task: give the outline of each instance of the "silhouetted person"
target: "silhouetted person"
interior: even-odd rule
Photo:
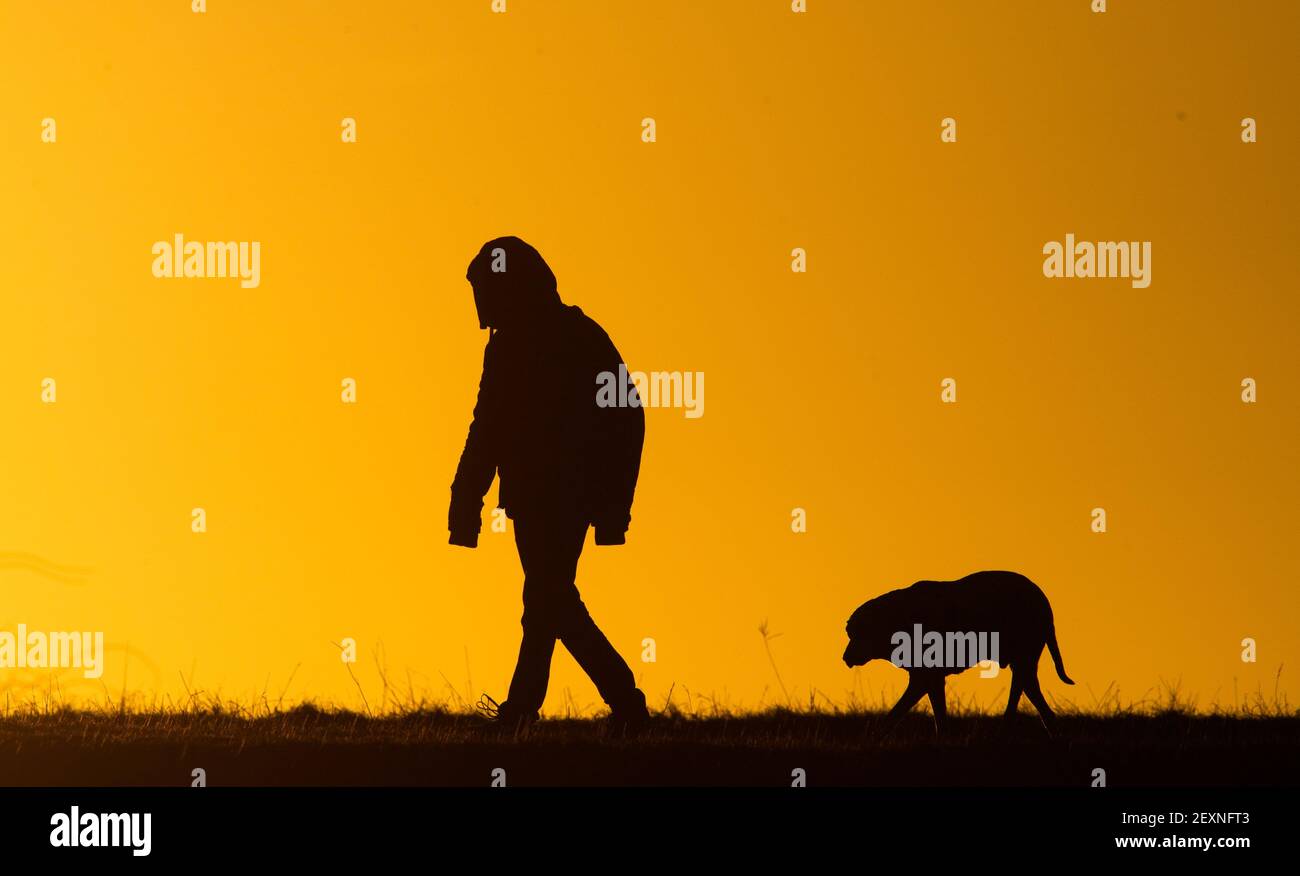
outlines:
[[[490,331],[473,419],[452,486],[449,516],[450,544],[476,547],[484,495],[499,472],[499,505],[513,522],[517,547],[525,575],[522,643],[507,699],[498,707],[496,718],[513,727],[536,720],[544,700],[555,642],[559,639],[593,681],[610,709],[613,726],[638,726],[648,718],[644,694],[636,688],[632,671],[592,620],[574,583],[588,525],[594,526],[596,545],[624,544],[644,438],[644,414],[639,406],[598,406],[597,391],[602,371],[625,381],[621,357],[605,331],[576,306],[567,306],[560,300],[553,273],[537,251],[515,236],[487,242],[467,268],[481,327]]]

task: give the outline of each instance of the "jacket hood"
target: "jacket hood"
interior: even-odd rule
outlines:
[[[558,294],[556,278],[538,251],[518,237],[509,236],[496,238],[485,243],[468,267],[466,277],[472,286],[480,328],[501,329],[514,326],[523,327],[534,325],[560,310],[563,304]]]

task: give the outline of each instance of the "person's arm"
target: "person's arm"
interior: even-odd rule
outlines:
[[[472,420],[451,488],[451,499],[448,516],[449,544],[475,548],[481,526],[481,512],[484,497],[497,472],[500,424],[499,375],[493,343],[491,338],[485,350],[483,369]]]
[[[597,545],[616,545],[625,543],[644,441],[645,421],[643,406],[597,408],[596,414],[601,445],[600,492],[594,515],[595,541]],[[612,372],[617,375],[623,360],[610,342],[607,354],[612,357]],[[629,378],[626,391],[629,401],[637,396]]]

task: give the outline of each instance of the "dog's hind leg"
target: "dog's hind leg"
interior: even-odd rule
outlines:
[[[1049,735],[1053,735],[1056,723],[1054,714],[1050,708],[1041,690],[1036,672],[1027,674],[1024,680],[1024,693],[1033,704],[1038,711],[1043,724]]]
[[[1008,702],[1004,715],[1008,718],[1014,716],[1017,712],[1018,705],[1022,695],[1023,688],[1021,682],[1021,672],[1024,671],[1032,672],[1032,670],[1017,670],[1014,666],[1012,669],[1010,691]]]
[[[945,677],[940,673],[931,682],[927,691],[932,708],[937,735],[941,736],[947,723],[947,716],[945,692]]]

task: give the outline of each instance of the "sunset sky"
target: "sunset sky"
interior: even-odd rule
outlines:
[[[474,403],[484,343],[464,269],[485,240],[513,233],[535,245],[557,273],[560,294],[605,326],[633,370],[705,373],[704,416],[652,408],[627,546],[586,548],[577,581],[589,610],[632,666],[652,702],[746,708],[787,702],[880,703],[905,682],[891,666],[844,667],[844,621],[862,601],[899,586],[992,568],[1024,572],[1050,596],[1072,689],[1041,665],[1046,694],[1092,707],[1109,687],[1127,701],[1176,684],[1202,706],[1300,692],[1300,546],[1300,412],[1295,247],[1300,224],[1298,5],[1285,2],[1124,2],[1096,15],[1085,0],[899,3],[813,0],[798,14],[787,0],[511,0],[502,15],[486,0],[407,3],[209,0],[204,14],[182,1],[0,3],[0,296],[0,630],[103,631],[105,672],[0,669],[9,699],[183,698],[187,689],[242,699],[382,703],[382,669],[399,698],[504,697],[519,640],[521,573],[512,537],[486,529],[475,552],[447,545],[448,491]],[[180,234],[194,241],[260,241],[261,281],[154,278],[152,245]],[[1151,281],[1045,278],[1043,246],[1070,233],[1080,240],[1151,242]],[[596,690],[561,650],[546,710],[599,707]],[[952,686],[985,706],[1005,698],[1006,681],[970,673]],[[336,644],[356,640],[355,681]],[[942,119],[956,120],[957,142],[940,142]],[[205,509],[207,532],[191,531],[191,509]],[[807,532],[792,532],[792,509],[806,509]],[[342,142],[342,119],[356,119],[356,143]],[[343,379],[356,380],[356,404],[341,401]],[[1245,637],[1257,642],[1257,663],[1240,659]],[[1241,141],[1246,117],[1256,119],[1258,142]],[[1093,508],[1106,509],[1107,532],[1093,532]],[[791,271],[793,249],[806,251],[807,272]],[[944,379],[956,381],[957,402],[940,400]]]

